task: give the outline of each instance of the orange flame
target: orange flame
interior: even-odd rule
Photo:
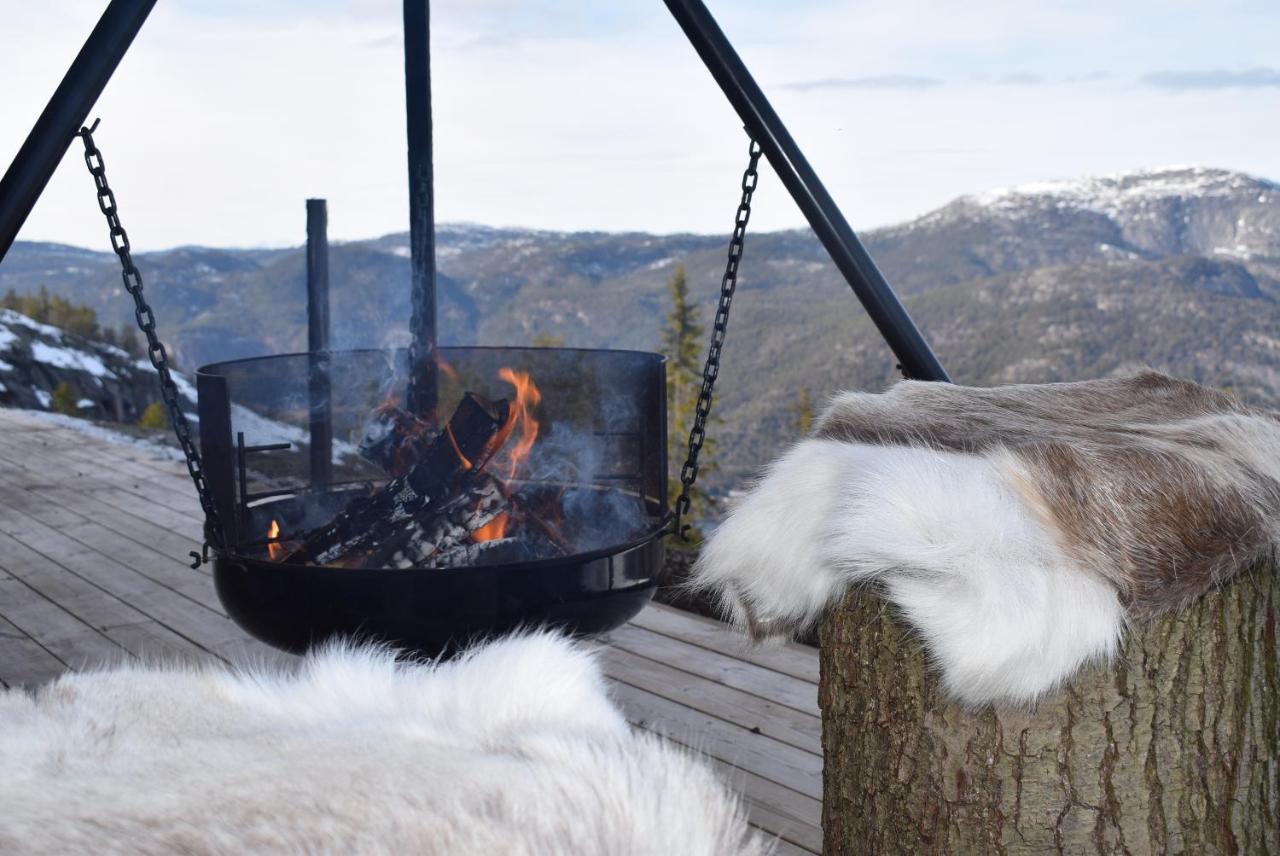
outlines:
[[[444,432],[458,458],[463,466],[463,470],[469,470],[473,468],[473,464],[464,454],[460,448],[450,425],[446,425]]]
[[[472,534],[473,541],[479,543],[504,538],[509,521],[509,515],[503,512],[483,526],[475,530]]]
[[[520,437],[507,455],[507,479],[514,478],[521,464],[527,457],[538,435],[540,426],[538,421],[532,417],[531,410],[541,402],[541,393],[527,372],[518,371],[508,367],[502,367],[498,373],[498,377],[514,386],[516,390],[516,400],[511,404],[507,427],[520,427]]]
[[[267,537],[272,540],[267,544],[268,553],[270,560],[279,560],[283,558],[286,552],[285,548],[274,539],[279,539],[280,533],[280,527],[277,521],[273,519],[270,524],[267,531]]]

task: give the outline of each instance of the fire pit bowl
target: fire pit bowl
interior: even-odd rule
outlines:
[[[443,347],[426,386],[436,391],[437,407],[417,416],[405,411],[406,398],[423,399],[420,380],[410,397],[406,351],[340,351],[237,360],[205,366],[197,372],[202,459],[228,544],[214,559],[216,591],[231,617],[257,639],[297,653],[334,636],[381,641],[428,656],[448,655],[469,641],[529,626],[553,625],[582,636],[607,631],[634,616],[652,596],[662,564],[666,523],[665,360],[657,354],[622,351]]]

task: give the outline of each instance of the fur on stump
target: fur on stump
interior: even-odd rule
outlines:
[[[1109,664],[1094,663],[1031,709],[964,708],[947,699],[919,641],[873,588],[854,588],[821,624],[821,700],[825,757],[823,823],[826,854],[951,853],[1280,853],[1280,654],[1275,626],[1280,593],[1275,566],[1268,562],[1183,609],[1131,627],[1118,654]]]

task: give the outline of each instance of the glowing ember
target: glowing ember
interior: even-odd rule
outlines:
[[[516,394],[515,401],[510,405],[508,429],[519,427],[520,436],[516,443],[505,454],[506,478],[510,479],[514,478],[524,460],[528,457],[530,451],[537,438],[540,426],[537,420],[533,418],[531,411],[541,402],[541,394],[528,373],[503,366],[498,373],[499,378],[515,386]]]
[[[508,514],[502,513],[489,522],[472,533],[472,540],[477,543],[502,539],[506,534],[506,530],[510,519]]]
[[[277,540],[280,535],[280,527],[277,521],[273,519],[270,524],[267,531],[267,536],[270,540],[267,546],[269,558],[273,560],[279,560],[283,558],[287,551]]]

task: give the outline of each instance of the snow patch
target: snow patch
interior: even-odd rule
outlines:
[[[1065,206],[1114,216],[1127,208],[1148,206],[1151,202],[1180,197],[1221,197],[1256,192],[1260,186],[1269,188],[1271,183],[1238,172],[1193,166],[1174,166],[1064,181],[1035,182],[961,197],[960,203],[1014,213],[1024,210],[1032,213],[1045,203]]]
[[[16,324],[60,341],[62,336],[62,331],[58,328],[35,321],[27,316],[12,310],[0,309],[0,324]]]
[[[52,395],[43,389],[33,388],[33,392],[39,401],[42,407],[49,408],[52,401]]]
[[[3,360],[0,360],[0,371],[13,371],[15,366]]]
[[[106,377],[115,378],[118,377],[107,368],[99,357],[74,348],[50,346],[42,342],[32,341],[30,345],[31,356],[34,361],[60,368],[84,371],[98,378]]]

